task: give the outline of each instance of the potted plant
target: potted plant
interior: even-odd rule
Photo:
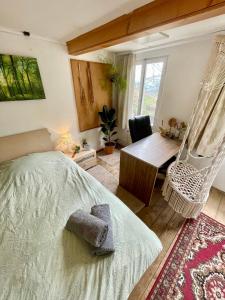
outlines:
[[[72,150],[73,151],[72,158],[74,158],[76,154],[80,152],[80,146],[78,145],[73,145]]]
[[[168,120],[169,129],[168,127],[166,128],[163,127],[163,120],[162,123],[162,127],[159,127],[161,135],[168,138],[182,140],[187,127],[186,123],[182,121],[182,122],[177,120],[177,119],[173,117]]]
[[[82,145],[83,149],[87,151],[90,150],[90,145],[88,143],[86,138],[83,138],[82,141]]]
[[[122,67],[118,64],[117,64],[110,59],[106,58],[100,58],[101,61],[106,64],[105,75],[105,80],[101,81],[101,84],[104,89],[107,88],[107,81],[109,81],[120,91],[125,91],[127,86],[127,82],[126,77],[125,79],[123,75],[122,77],[122,70],[121,72]]]
[[[103,139],[105,142],[105,146],[104,150],[105,154],[112,154],[115,148],[116,143],[117,139],[115,139],[115,134],[116,136],[117,132],[113,130],[116,128],[116,120],[115,109],[112,108],[110,109],[105,105],[104,104],[103,109],[99,114],[102,123],[100,125],[101,127],[101,131],[104,135]]]
[[[108,80],[118,88],[118,90],[123,91],[126,89],[127,83],[126,79],[122,76],[120,70],[119,71],[119,66],[115,64],[109,64],[107,69],[106,76]]]

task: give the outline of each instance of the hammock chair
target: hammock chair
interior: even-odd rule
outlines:
[[[210,65],[205,79],[202,84],[197,103],[191,117],[178,154],[176,161],[171,164],[168,169],[166,178],[163,187],[163,194],[164,198],[172,208],[186,218],[197,218],[207,201],[210,189],[218,171],[225,157],[225,136],[224,125],[220,132],[220,135],[213,152],[211,155],[199,156],[196,150],[196,145],[200,138],[204,137],[202,131],[199,136],[199,131],[205,119],[205,112],[209,103],[216,94],[219,99],[225,87],[225,52],[218,48],[221,44],[216,43],[217,53]],[[220,102],[222,109],[222,120],[217,120],[217,124],[225,124],[225,93],[224,98],[220,98]],[[197,167],[202,159],[209,161],[207,166],[203,168]],[[223,50],[225,50],[225,41],[223,41]],[[215,108],[215,103],[213,108]]]

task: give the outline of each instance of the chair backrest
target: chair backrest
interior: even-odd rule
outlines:
[[[150,121],[150,117],[148,115],[146,116],[137,116],[131,119],[129,119],[129,126],[132,143],[136,142],[152,134],[152,130]]]

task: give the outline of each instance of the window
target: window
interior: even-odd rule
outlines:
[[[157,102],[160,94],[160,90],[163,76],[165,68],[166,58],[158,58],[156,59],[144,60],[136,63],[135,70],[135,77],[134,88],[133,101],[132,112],[133,116],[138,115],[149,115],[153,125],[156,110]]]

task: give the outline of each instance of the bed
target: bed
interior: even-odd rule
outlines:
[[[53,147],[46,129],[12,137],[0,138],[0,149],[8,148],[7,153],[0,152],[0,285],[1,289],[0,299],[30,300],[34,299],[101,300],[123,300],[127,299],[132,290],[144,272],[160,253],[162,246],[156,235],[148,228],[116,197],[91,176],[61,152],[53,151]],[[108,203],[111,209],[116,252],[110,256],[100,257],[93,256],[87,243],[68,231],[64,229],[66,223],[71,213],[80,208],[89,211],[94,204]],[[10,151],[12,145],[18,145],[19,151]],[[7,141],[7,146],[2,145]],[[31,142],[35,135],[35,139]]]

